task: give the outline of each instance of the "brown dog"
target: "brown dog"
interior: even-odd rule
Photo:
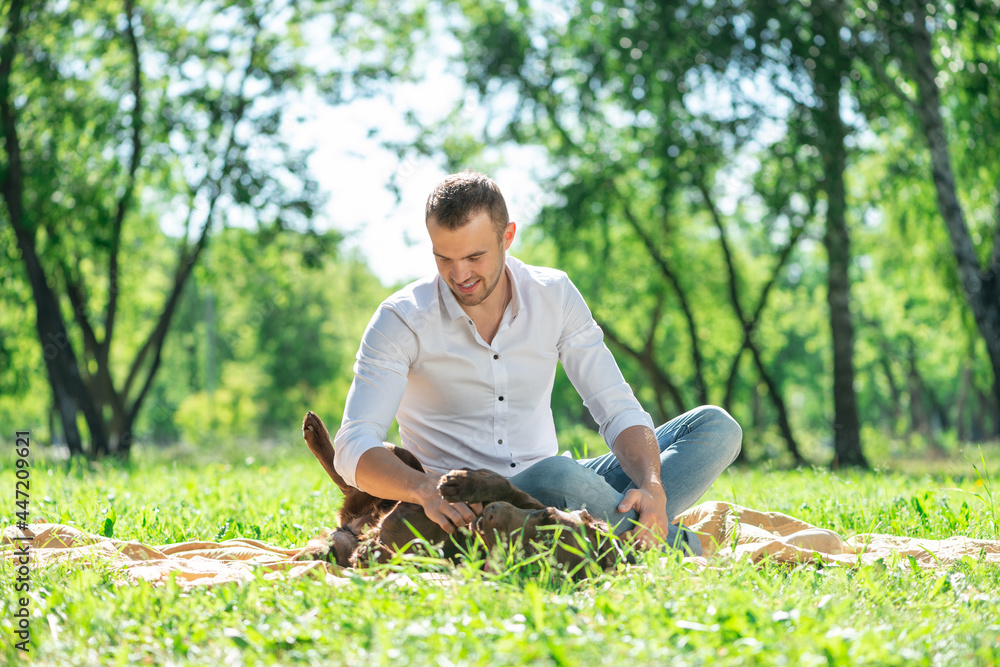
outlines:
[[[588,560],[604,570],[625,558],[605,522],[593,518],[584,510],[568,512],[545,506],[534,498],[513,486],[507,479],[490,470],[452,470],[441,477],[438,488],[447,501],[487,504],[473,527],[489,548],[509,539],[516,531],[521,530],[521,543],[527,556],[533,554],[541,544],[559,541],[555,553],[557,562],[575,574],[584,572]],[[343,567],[358,567],[372,559],[383,562],[419,537],[429,543],[442,544],[446,557],[455,558],[462,552],[465,539],[452,537],[425,515],[420,505],[377,498],[347,484],[334,467],[334,447],[328,431],[320,418],[309,411],[303,421],[303,436],[309,448],[344,495],[344,502],[338,514],[339,527],[319,544],[304,553],[303,558],[333,561]],[[412,454],[401,448],[385,444],[401,461],[419,471],[424,469]]]

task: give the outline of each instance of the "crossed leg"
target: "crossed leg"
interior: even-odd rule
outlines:
[[[661,481],[667,496],[667,515],[672,519],[695,503],[737,456],[741,446],[742,430],[727,412],[714,406],[705,406],[689,411],[655,430],[660,449]],[[510,479],[513,484],[548,505],[574,510],[585,507],[593,516],[606,520],[619,535],[631,529],[638,518],[636,511],[618,512],[617,507],[628,490],[635,487],[634,482],[625,474],[613,452],[597,458],[577,461],[565,456],[549,457]],[[700,544],[695,536],[674,526],[666,538],[672,545],[679,537],[696,553],[700,553]]]

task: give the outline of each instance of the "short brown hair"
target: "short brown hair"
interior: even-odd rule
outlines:
[[[496,183],[486,175],[470,170],[449,175],[436,186],[428,197],[425,208],[425,222],[433,217],[438,225],[451,230],[459,229],[467,224],[475,213],[484,210],[488,213],[497,231],[498,238],[502,238],[509,222],[509,217],[505,201]]]

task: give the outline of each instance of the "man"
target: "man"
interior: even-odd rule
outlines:
[[[382,302],[363,336],[341,427],[335,438],[336,468],[348,483],[375,496],[420,504],[429,518],[450,532],[473,521],[481,508],[444,501],[436,487],[439,474],[455,468],[487,468],[511,478],[512,483],[546,504],[568,509],[585,509],[647,546],[678,539],[671,519],[694,503],[739,453],[742,430],[725,411],[709,406],[693,410],[654,430],[650,416],[640,407],[603,340],[603,335],[579,292],[564,272],[526,265],[506,254],[517,231],[497,185],[483,174],[465,172],[445,178],[427,198],[426,223],[439,273],[411,284]],[[559,361],[597,423],[612,453],[584,462],[559,455],[549,400]],[[417,457],[428,473],[408,468],[381,445],[394,417],[398,420],[403,446]],[[694,535],[681,535],[697,554],[701,549]]]

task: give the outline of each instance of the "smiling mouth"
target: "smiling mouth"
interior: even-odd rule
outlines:
[[[479,281],[480,280],[476,280],[468,283],[456,283],[459,289],[463,291],[471,291],[474,287],[478,285]]]

